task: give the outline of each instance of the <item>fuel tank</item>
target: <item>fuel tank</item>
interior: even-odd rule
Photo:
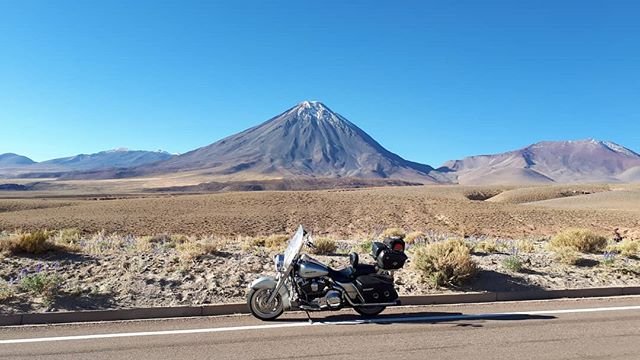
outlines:
[[[328,275],[329,271],[327,266],[316,260],[305,255],[299,262],[299,276],[306,278],[312,278],[324,276]]]

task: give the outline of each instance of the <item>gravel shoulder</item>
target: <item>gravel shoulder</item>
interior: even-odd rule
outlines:
[[[39,272],[59,277],[61,286],[53,301],[48,302],[38,295],[16,289],[14,295],[0,303],[0,313],[58,311],[188,305],[237,302],[245,301],[247,284],[263,274],[273,274],[272,256],[279,251],[259,246],[248,248],[239,241],[229,241],[216,253],[185,260],[177,250],[159,244],[143,251],[125,242],[121,246],[77,253],[52,252],[30,256],[3,256],[0,260],[0,277],[10,282],[25,273]],[[504,259],[512,255],[506,252],[474,253],[473,258],[479,265],[480,271],[472,281],[460,288],[435,288],[409,263],[396,274],[396,285],[401,295],[412,295],[475,291],[518,291],[540,289],[559,289],[633,285],[640,286],[640,261],[636,258],[617,258],[605,264],[602,255],[583,255],[578,265],[563,265],[554,260],[554,255],[544,249],[544,240],[534,241],[535,251],[518,254],[523,263],[522,271],[515,272],[505,268]],[[338,243],[338,255],[312,255],[335,268],[348,265],[347,252],[360,246],[357,241],[341,239]],[[360,250],[362,262],[370,262],[370,257]],[[411,260],[412,251],[409,247],[408,252]]]

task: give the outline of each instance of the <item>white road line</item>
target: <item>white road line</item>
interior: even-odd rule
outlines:
[[[0,345],[7,344],[14,344],[81,340],[104,339],[115,338],[190,334],[256,330],[264,330],[280,328],[287,328],[313,326],[338,325],[352,325],[365,324],[415,322],[471,320],[499,318],[532,315],[547,315],[600,312],[640,310],[640,306],[624,306],[622,307],[608,307],[531,311],[496,313],[431,316],[423,316],[413,317],[409,316],[387,317],[368,319],[340,321],[321,321],[310,323],[306,321],[284,323],[242,326],[214,328],[192,329],[157,331],[141,332],[97,334],[68,336],[16,339],[0,340]]]

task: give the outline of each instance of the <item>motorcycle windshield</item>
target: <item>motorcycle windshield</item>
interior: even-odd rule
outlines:
[[[304,244],[304,231],[302,225],[300,225],[296,232],[293,236],[289,241],[287,248],[284,254],[284,260],[282,269],[285,271],[289,270],[290,266],[294,260],[301,250]]]

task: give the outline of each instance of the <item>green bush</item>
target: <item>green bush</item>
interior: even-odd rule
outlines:
[[[357,245],[358,246],[360,251],[366,253],[370,253],[372,250],[373,241],[371,240],[366,240]]]
[[[521,259],[516,255],[511,255],[502,260],[502,266],[507,269],[513,272],[519,272],[521,271],[523,267],[523,263]]]
[[[603,236],[598,235],[587,229],[568,229],[559,233],[550,240],[549,245],[550,249],[553,250],[564,248],[569,248],[579,252],[588,253],[594,253],[603,251],[607,245],[607,239]]]
[[[432,243],[427,245],[418,247],[415,252],[412,261],[416,269],[421,272],[424,277],[429,280],[436,286],[455,285],[459,285],[474,277],[477,272],[478,267],[471,257],[469,249],[462,239],[451,239],[443,242]]]
[[[42,297],[45,302],[48,303],[52,302],[57,294],[61,284],[61,279],[57,275],[44,272],[39,272],[37,273],[29,274],[23,277],[20,281],[20,288],[36,296]]]

